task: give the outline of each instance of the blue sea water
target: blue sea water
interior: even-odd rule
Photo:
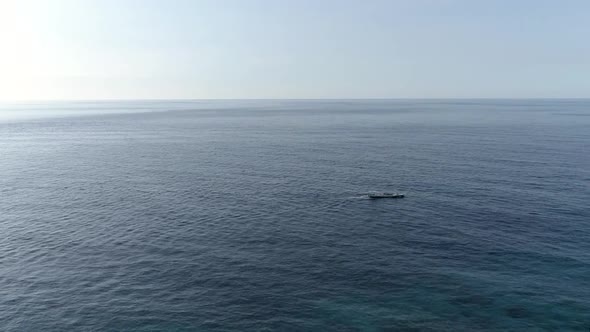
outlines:
[[[287,101],[182,101],[84,102],[1,105],[0,115],[0,331],[590,331],[590,100],[363,100]],[[405,200],[370,200],[362,193],[380,191],[405,191]]]

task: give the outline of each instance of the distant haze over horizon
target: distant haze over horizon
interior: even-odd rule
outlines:
[[[562,1],[534,0],[511,1],[425,0],[409,1],[385,0],[355,1],[351,0],[291,1],[236,0],[230,1],[140,0],[2,0],[0,4],[0,39],[4,43],[0,59],[0,101],[37,100],[181,100],[208,99],[351,99],[590,98],[590,43],[586,42],[590,29],[590,2],[579,0]]]

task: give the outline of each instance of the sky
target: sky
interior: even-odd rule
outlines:
[[[224,0],[0,0],[0,100],[162,99],[337,98],[590,98],[590,1],[578,0]]]

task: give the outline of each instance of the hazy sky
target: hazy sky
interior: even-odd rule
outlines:
[[[187,0],[0,0],[0,100],[32,99],[234,98],[396,98],[481,97],[590,97],[590,0],[355,0],[213,0],[209,1]]]

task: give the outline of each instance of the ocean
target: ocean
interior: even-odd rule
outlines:
[[[530,100],[296,100],[56,102],[0,105],[0,331],[590,331],[590,100]],[[406,199],[367,199],[368,191],[396,191],[406,193]]]

